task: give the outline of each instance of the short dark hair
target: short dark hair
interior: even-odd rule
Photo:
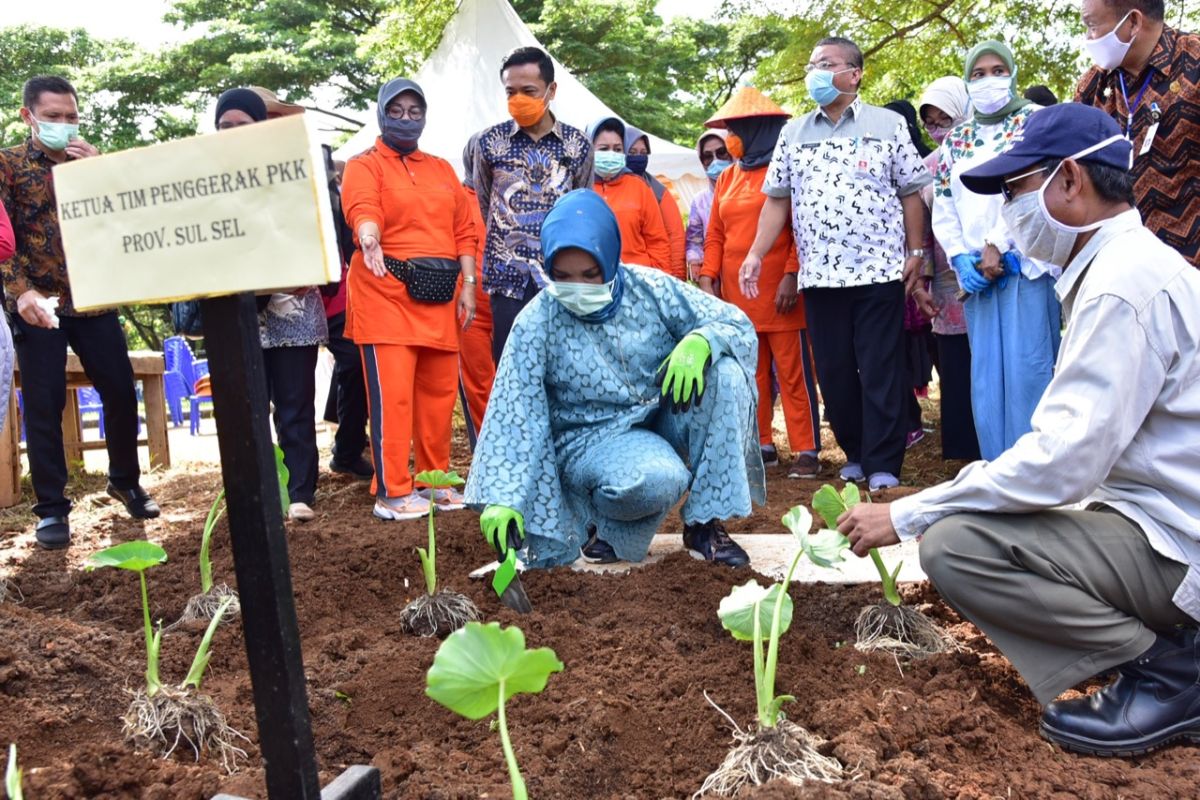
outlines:
[[[1116,12],[1119,17],[1123,17],[1133,10],[1139,10],[1148,18],[1156,22],[1163,22],[1165,14],[1165,5],[1164,0],[1104,0],[1105,4]]]
[[[1027,88],[1024,93],[1024,98],[1042,106],[1049,106],[1056,105],[1059,101],[1056,95],[1047,86],[1041,85],[1034,85]]]
[[[546,52],[536,47],[527,46],[515,49],[506,56],[501,66],[500,73],[502,78],[505,71],[512,67],[535,63],[538,67],[540,78],[548,85],[554,81],[554,68],[552,60]]]
[[[593,141],[603,132],[611,132],[616,134],[623,142],[625,135],[625,125],[618,119],[614,117],[610,117],[598,125],[595,130],[592,137]]]
[[[1133,189],[1135,180],[1132,172],[1105,164],[1085,160],[1076,162],[1085,169],[1099,196],[1108,203],[1126,203],[1132,206],[1136,206]],[[1062,159],[1052,159],[1044,163],[1048,176],[1061,163]]]
[[[827,37],[818,41],[814,47],[831,46],[837,46],[843,50],[848,62],[853,66],[863,70],[864,64],[864,58],[861,50],[856,43],[846,38],[845,37]]]
[[[56,76],[42,75],[31,78],[24,83],[22,101],[25,108],[32,109],[39,102],[42,94],[48,92],[54,94],[71,94],[78,103],[78,96],[74,87],[66,79]]]

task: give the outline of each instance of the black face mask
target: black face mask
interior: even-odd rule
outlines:
[[[425,120],[397,119],[386,117],[381,122],[381,135],[384,142],[387,146],[404,155],[414,152],[417,148],[418,142],[425,125]]]
[[[626,165],[629,170],[635,174],[640,175],[644,175],[647,171],[649,154],[633,155],[626,155]]]

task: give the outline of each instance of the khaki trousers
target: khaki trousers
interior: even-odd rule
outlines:
[[[1172,598],[1189,567],[1157,554],[1138,525],[1110,509],[1099,506],[1087,511],[1056,510],[1029,514],[957,514],[930,526],[920,546],[921,565],[943,598],[983,631],[1020,672],[1039,701],[1044,705],[1075,684],[1139,656],[1155,642],[1156,631],[1168,631],[1178,625],[1195,625],[1195,621],[1173,604]]]

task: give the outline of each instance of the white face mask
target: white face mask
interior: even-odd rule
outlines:
[[[1012,98],[1012,76],[989,76],[972,81],[968,83],[968,92],[975,109],[985,114],[995,113],[1005,106]]]
[[[1027,193],[1004,205],[1001,210],[1002,216],[1021,253],[1030,258],[1065,267],[1069,261],[1071,252],[1079,234],[1097,229],[1106,223],[1107,219],[1100,220],[1081,226],[1070,226],[1054,218],[1046,205],[1045,193],[1061,166],[1062,161],[1043,183],[1037,192]],[[1066,158],[1074,161],[1119,142],[1128,142],[1123,136],[1116,135]]]
[[[1109,33],[1096,39],[1083,39],[1083,45],[1084,49],[1098,67],[1106,71],[1114,69],[1120,65],[1131,47],[1136,36],[1132,36],[1129,42],[1123,42],[1117,37],[1117,32],[1128,18],[1133,11],[1129,11]]]
[[[612,301],[612,292],[615,280],[603,284],[551,281],[547,282],[546,291],[569,312],[576,316],[586,317],[607,307]]]

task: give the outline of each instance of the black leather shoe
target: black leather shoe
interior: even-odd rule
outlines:
[[[726,565],[732,567],[740,567],[748,564],[751,560],[744,549],[731,539],[720,521],[715,519],[704,523],[685,525],[683,536],[683,541],[686,548],[693,557]]]
[[[157,518],[161,512],[159,506],[142,487],[136,485],[133,489],[125,490],[118,489],[109,483],[106,490],[108,495],[124,504],[130,516],[136,519],[150,519]]]
[[[54,550],[67,548],[70,544],[70,537],[69,518],[65,516],[42,518],[37,524],[35,532],[37,543],[42,549]]]
[[[343,463],[336,461],[331,461],[330,466],[330,470],[335,473],[353,476],[355,478],[361,480],[371,480],[374,476],[374,469],[371,463],[361,456],[354,461]]]
[[[1044,737],[1068,750],[1095,756],[1138,756],[1172,743],[1182,741],[1200,742],[1200,643],[1194,630],[1180,630],[1168,636],[1160,635],[1154,645],[1138,658],[1118,667],[1116,680],[1088,697],[1053,702],[1045,708],[1039,729]]]

